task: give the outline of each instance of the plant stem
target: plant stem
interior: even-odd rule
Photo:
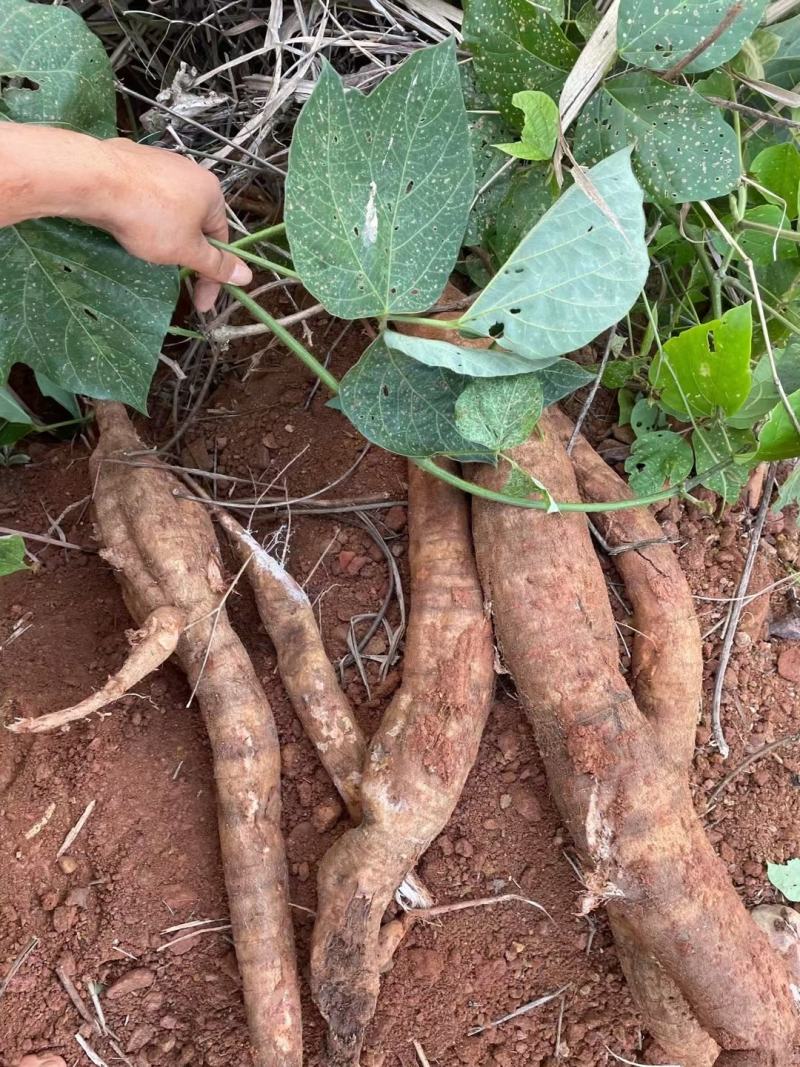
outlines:
[[[230,249],[239,249],[248,247],[254,244],[285,233],[285,223],[279,223],[250,233],[230,243]]]
[[[245,292],[237,286],[226,285],[225,289],[260,322],[264,325],[327,387],[332,394],[336,395],[339,391],[339,382],[286,328],[279,324],[276,320]]]
[[[461,319],[440,319],[428,318],[411,315],[389,315],[388,319],[393,322],[406,323],[417,325],[429,326],[443,330],[457,330],[461,328]]]
[[[253,253],[248,252],[235,246],[221,242],[211,238],[208,238],[210,244],[219,249],[233,254],[246,261],[262,268],[270,270],[283,276],[298,279],[299,275],[292,269],[272,261]]]
[[[800,243],[800,233],[794,230],[775,227],[768,224],[742,219],[739,223],[740,228],[751,230],[771,235],[781,240],[785,240],[797,243]]]
[[[654,494],[630,499],[606,502],[554,502],[552,498],[530,499],[517,497],[485,488],[451,473],[438,466],[432,459],[409,457],[418,467],[435,477],[474,496],[509,505],[534,510],[593,513],[622,510],[643,506],[667,500],[692,488],[701,483],[703,479],[733,462],[732,456],[694,478],[674,485]],[[336,396],[340,391],[340,382],[300,342],[239,287],[228,284],[224,288],[259,321],[264,325]],[[415,322],[425,321],[418,319],[409,319]],[[430,320],[440,325],[438,320]]]

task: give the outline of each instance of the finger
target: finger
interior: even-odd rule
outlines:
[[[252,280],[252,272],[246,264],[231,253],[216,248],[207,242],[204,237],[199,237],[197,242],[185,258],[183,265],[187,266],[203,277],[219,283],[230,283],[238,285],[248,285]]]
[[[211,310],[216,302],[221,288],[220,283],[204,277],[198,277],[195,284],[193,294],[193,302],[198,312],[207,312]]]

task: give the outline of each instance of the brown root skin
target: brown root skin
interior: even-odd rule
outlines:
[[[335,672],[325,652],[311,606],[305,593],[286,570],[234,519],[221,508],[214,512],[217,520],[230,536],[237,556],[247,569],[261,620],[276,650],[280,675],[294,710],[315,747],[325,768],[343,799],[354,822],[361,820],[360,784],[366,751],[366,741],[347,698],[340,688]]]
[[[670,544],[651,544],[612,556],[634,611],[631,674],[636,702],[652,724],[666,759],[672,759],[682,771],[692,759],[702,692],[702,656],[700,632],[688,583]],[[648,1032],[658,1043],[658,1061],[680,1063],[685,1067],[710,1067],[718,1057],[719,1045],[702,1030],[677,986],[654,957],[637,952],[635,935],[617,912],[609,915],[621,965]],[[574,442],[571,459],[582,497],[589,501],[630,499],[633,495],[625,482],[605,462],[581,435]],[[607,544],[615,547],[656,540],[663,536],[659,524],[647,508],[597,514],[593,519]],[[565,445],[572,437],[573,423],[556,408],[549,408],[543,419]]]
[[[130,636],[132,650],[119,670],[110,676],[102,688],[74,706],[34,718],[20,720],[7,726],[9,730],[16,733],[40,733],[54,730],[87,717],[117,700],[169,658],[175,650],[186,620],[185,615],[173,606],[163,606],[156,609],[146,617],[141,628]]]
[[[172,606],[189,619],[177,645],[177,656],[199,701],[211,742],[217,788],[220,841],[234,938],[257,1067],[300,1067],[302,1056],[300,1007],[288,896],[286,862],[280,830],[280,753],[270,707],[245,650],[231,626],[221,602],[225,588],[213,526],[203,506],[175,497],[181,483],[154,461],[145,468],[112,462],[115,455],[143,449],[121,404],[97,403],[100,442],[91,460],[96,524],[104,555],[115,569],[130,613],[140,623],[159,607]]]
[[[362,783],[363,822],[340,838],[324,858],[318,875],[318,909],[312,944],[312,994],[329,1027],[329,1062],[332,1067],[358,1064],[365,1028],[374,1013],[383,958],[379,947],[381,919],[395,889],[449,819],[476,756],[493,695],[493,644],[472,552],[467,504],[462,494],[409,465],[411,612],[405,650],[403,681],[369,747]]]
[[[602,573],[592,548],[585,519],[578,514],[549,515],[475,500],[473,507],[476,553],[485,593],[492,604],[499,643],[537,737],[554,796],[585,863],[594,896],[628,927],[635,953],[653,957],[675,983],[701,1025],[726,1050],[756,1050],[788,1065],[797,1035],[797,1017],[786,968],[749,917],[708,842],[695,813],[685,776],[664,754],[652,726],[638,708],[618,668],[611,613]],[[546,484],[558,500],[579,499],[571,463],[547,422],[540,433],[511,453],[515,461]],[[483,466],[473,471],[477,481],[494,489],[501,487],[507,471]]]
[[[652,544],[613,555],[613,562],[623,580],[634,611],[632,659],[633,690],[638,705],[651,722],[667,756],[685,767],[692,761],[702,693],[702,654],[700,632],[691,592],[676,555],[670,544]],[[581,435],[576,440],[571,457],[581,494],[586,501],[609,501],[633,498],[628,486],[595,451]],[[592,518],[607,543],[613,547],[663,538],[659,523],[647,508],[597,514]],[[544,424],[551,427],[565,444],[574,430],[569,418],[553,407],[544,415]]]

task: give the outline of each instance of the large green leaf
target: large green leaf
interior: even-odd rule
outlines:
[[[764,355],[753,369],[751,389],[743,405],[725,421],[734,428],[751,428],[771,410],[779,400],[779,394],[775,384],[769,359]],[[774,353],[777,372],[785,393],[790,394],[800,389],[800,343],[794,343],[783,350],[779,350]]]
[[[651,365],[650,381],[667,408],[684,416],[703,417],[715,415],[719,409],[730,416],[740,408],[749,394],[751,383],[750,358],[752,335],[751,304],[747,304],[729,310],[721,318],[689,328],[667,341]]]
[[[696,429],[692,436],[692,446],[694,451],[696,472],[700,475],[732,456],[745,452],[752,453],[755,441],[750,430],[734,429],[721,424]],[[719,495],[725,503],[732,503],[738,500],[750,474],[749,465],[730,463],[721,469],[705,476],[700,484]]]
[[[13,85],[4,89],[0,101],[0,113],[17,122],[30,122],[65,127],[103,137],[116,136],[113,74],[101,42],[88,29],[81,17],[67,7],[44,5],[23,0],[3,0],[0,4],[0,87],[5,79],[20,79],[38,87],[34,88]]]
[[[9,387],[0,385],[0,421],[5,421],[33,426],[34,420],[31,414]]]
[[[590,164],[627,145],[634,145],[634,171],[651,199],[684,202],[715,198],[733,189],[740,180],[738,148],[735,132],[724,120],[719,110],[693,89],[667,83],[646,72],[636,72],[608,79],[590,100],[578,120],[575,137],[575,153],[580,162]]]
[[[457,399],[455,407],[456,425],[467,440],[478,442],[494,453],[523,443],[528,439],[541,415],[543,406],[543,391],[536,374],[527,373],[508,377],[470,381]]]
[[[780,44],[776,56],[765,64],[765,79],[784,88],[793,88],[800,80],[800,15],[796,15],[791,18],[772,26],[771,30],[780,38]]]
[[[728,0],[621,0],[618,25],[618,46],[622,58],[629,63],[661,71],[673,66],[709,36],[722,22],[731,6]],[[767,0],[741,0],[741,11],[726,31],[686,67],[687,72],[696,73],[713,69],[734,56],[761,20]]]
[[[16,362],[25,363],[66,389],[96,397],[119,399],[144,411],[148,388],[177,295],[177,272],[150,266],[129,256],[111,237],[84,226],[62,220],[43,219],[0,230],[0,382]]]
[[[800,438],[794,424],[794,420],[800,421],[800,389],[788,396],[788,402],[795,416],[795,420],[791,418],[783,403],[779,401],[770,412],[758,436],[758,447],[754,457],[754,462],[783,460],[800,456]]]
[[[594,381],[596,376],[596,369],[590,370],[568,359],[558,359],[554,364],[535,372],[541,383],[543,392],[543,406],[548,406]]]
[[[512,103],[513,94],[522,89],[542,91],[553,97],[557,97],[578,54],[577,48],[571,43],[548,11],[525,0],[466,0],[463,28],[465,46],[472,52],[478,83],[495,103],[508,121],[518,129],[522,126],[522,118]]]
[[[386,330],[383,336],[388,347],[429,366],[446,368],[469,377],[493,377],[530,372],[530,363],[522,357],[496,349],[474,348],[456,345],[442,340],[417,337]]]
[[[574,350],[594,339],[602,330],[617,322],[632,307],[646,279],[649,263],[645,240],[641,190],[633,175],[627,149],[601,162],[584,176],[593,188],[591,196],[577,184],[571,186],[534,226],[461,320],[463,326],[478,335],[496,337],[502,346],[530,360],[532,370],[546,365],[562,354]]]
[[[294,263],[306,287],[336,316],[350,318],[422,311],[437,301],[455,261],[465,230],[474,184],[470,139],[455,55],[454,40],[417,51],[368,96],[345,90],[342,80],[327,63],[297,122],[292,141],[286,185],[285,220]]]
[[[0,537],[0,578],[28,568],[25,562],[25,546],[23,538],[17,535]]]
[[[402,455],[419,457],[443,454],[462,458],[493,459],[479,444],[465,440],[456,424],[455,403],[469,379],[439,367],[429,367],[386,346],[380,335],[342,379],[339,397],[341,410],[367,439],[387,450]]]
[[[692,449],[686,440],[677,433],[667,430],[659,430],[646,433],[636,439],[632,446],[630,455],[625,462],[625,469],[629,476],[629,482],[632,489],[637,495],[648,495],[660,491],[666,483],[674,484],[686,478],[691,471],[693,463]]]
[[[468,246],[481,246],[493,224],[497,207],[507,192],[512,179],[512,171],[508,166],[508,157],[496,147],[496,143],[512,135],[499,114],[480,114],[470,117],[470,136],[475,177],[475,192],[463,243]]]
[[[771,193],[785,213],[783,221],[777,224],[785,228],[785,219],[795,219],[798,214],[798,188],[800,184],[800,153],[794,143],[787,142],[770,146],[760,151],[750,165],[750,172],[758,183]]]
[[[547,166],[541,164],[528,167],[514,174],[497,202],[493,227],[488,228],[486,236],[487,244],[499,263],[505,262],[523,238],[539,220],[553,203],[554,197]]]

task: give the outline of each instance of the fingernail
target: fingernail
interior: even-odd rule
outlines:
[[[237,285],[247,285],[252,281],[253,275],[251,270],[245,263],[238,261],[234,267],[230,279],[231,283]]]

